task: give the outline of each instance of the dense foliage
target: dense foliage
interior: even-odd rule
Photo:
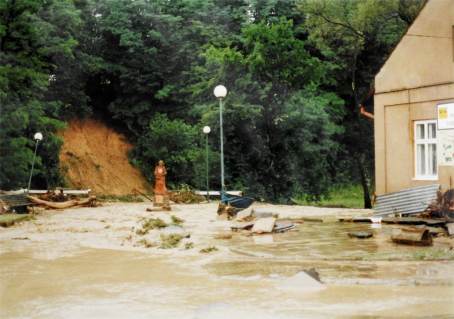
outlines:
[[[367,206],[373,172],[372,124],[358,115],[358,104],[364,101],[376,73],[422,5],[422,1],[392,0],[114,0],[7,0],[0,2],[0,188],[25,187],[33,154],[32,134],[39,129],[46,137],[39,149],[35,185],[45,187],[62,183],[57,154],[61,142],[55,134],[69,118],[91,116],[101,118],[125,132],[135,146],[130,159],[151,179],[151,169],[159,158],[167,161],[171,183],[204,187],[205,141],[201,129],[205,124],[213,128],[210,135],[211,185],[219,188],[219,107],[211,91],[220,82],[228,88],[224,116],[226,178],[227,188],[241,188],[257,198],[285,202],[294,194],[316,200],[332,185],[342,183],[362,183]]]

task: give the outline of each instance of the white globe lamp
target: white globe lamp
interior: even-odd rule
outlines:
[[[225,86],[221,85],[219,85],[214,88],[214,94],[216,98],[220,99],[225,98],[227,94],[227,90]]]
[[[34,134],[34,140],[37,141],[41,141],[43,138],[43,134],[40,132],[38,132]]]
[[[211,128],[208,126],[204,126],[203,129],[203,133],[205,134],[209,134],[211,132]]]

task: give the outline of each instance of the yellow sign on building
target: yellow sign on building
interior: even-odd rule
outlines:
[[[454,103],[447,103],[445,104],[439,104],[438,107],[438,130],[454,129]]]

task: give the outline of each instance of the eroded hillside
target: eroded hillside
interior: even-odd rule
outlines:
[[[123,195],[133,193],[133,189],[137,189],[141,191],[147,191],[149,186],[146,180],[138,169],[132,166],[129,162],[127,154],[132,147],[123,135],[116,132],[99,121],[91,119],[81,121],[77,120],[69,122],[66,130],[61,133],[64,143],[61,150],[60,157],[61,166],[67,182],[73,187],[80,188],[91,188],[96,194]]]

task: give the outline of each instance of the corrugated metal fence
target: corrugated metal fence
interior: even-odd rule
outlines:
[[[405,215],[420,213],[424,211],[429,205],[429,204],[437,199],[437,192],[440,187],[439,183],[431,185],[416,187],[392,193],[381,195],[376,198],[376,203],[374,207],[375,215],[378,216],[382,216],[397,213]]]

